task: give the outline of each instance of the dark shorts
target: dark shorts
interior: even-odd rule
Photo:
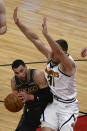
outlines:
[[[38,128],[40,124],[40,120],[41,114],[42,113],[40,108],[29,109],[28,110],[27,105],[24,110],[24,112],[22,116],[18,125],[18,126],[15,131],[34,131]]]

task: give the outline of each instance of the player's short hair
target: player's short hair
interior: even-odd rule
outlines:
[[[23,60],[19,59],[18,59],[14,61],[13,61],[12,65],[12,69],[18,68],[21,64],[24,68],[25,66],[25,64]]]
[[[67,41],[63,40],[64,39],[60,39],[55,41],[60,45],[63,50],[67,52],[68,50],[68,45]]]

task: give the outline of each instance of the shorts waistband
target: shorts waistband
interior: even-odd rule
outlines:
[[[68,99],[70,100],[65,100],[55,95],[54,94],[54,99],[55,99],[60,102],[65,103],[71,103],[76,101],[76,98]]]

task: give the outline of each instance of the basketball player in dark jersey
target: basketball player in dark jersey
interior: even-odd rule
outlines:
[[[7,29],[6,20],[6,12],[5,5],[3,1],[4,0],[0,0],[0,35],[4,34],[5,33]]]
[[[44,76],[44,72],[38,70],[32,69],[27,69],[27,68],[25,64],[22,60],[15,60],[12,64],[12,69],[15,75],[12,79],[11,82],[11,87],[13,92],[17,92],[19,97],[23,100],[25,106],[24,107],[24,111],[18,126],[16,130],[14,131],[35,131],[38,127],[40,124],[40,119],[41,115],[43,112],[48,103],[51,103],[53,99],[52,93],[50,92],[50,88],[49,88],[46,80]]]

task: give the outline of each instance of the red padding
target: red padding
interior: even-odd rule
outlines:
[[[81,117],[77,119],[77,122],[75,126],[75,130],[73,131],[87,131],[87,116],[83,116],[85,117]]]
[[[41,131],[41,128],[37,128],[37,130],[35,131]]]

